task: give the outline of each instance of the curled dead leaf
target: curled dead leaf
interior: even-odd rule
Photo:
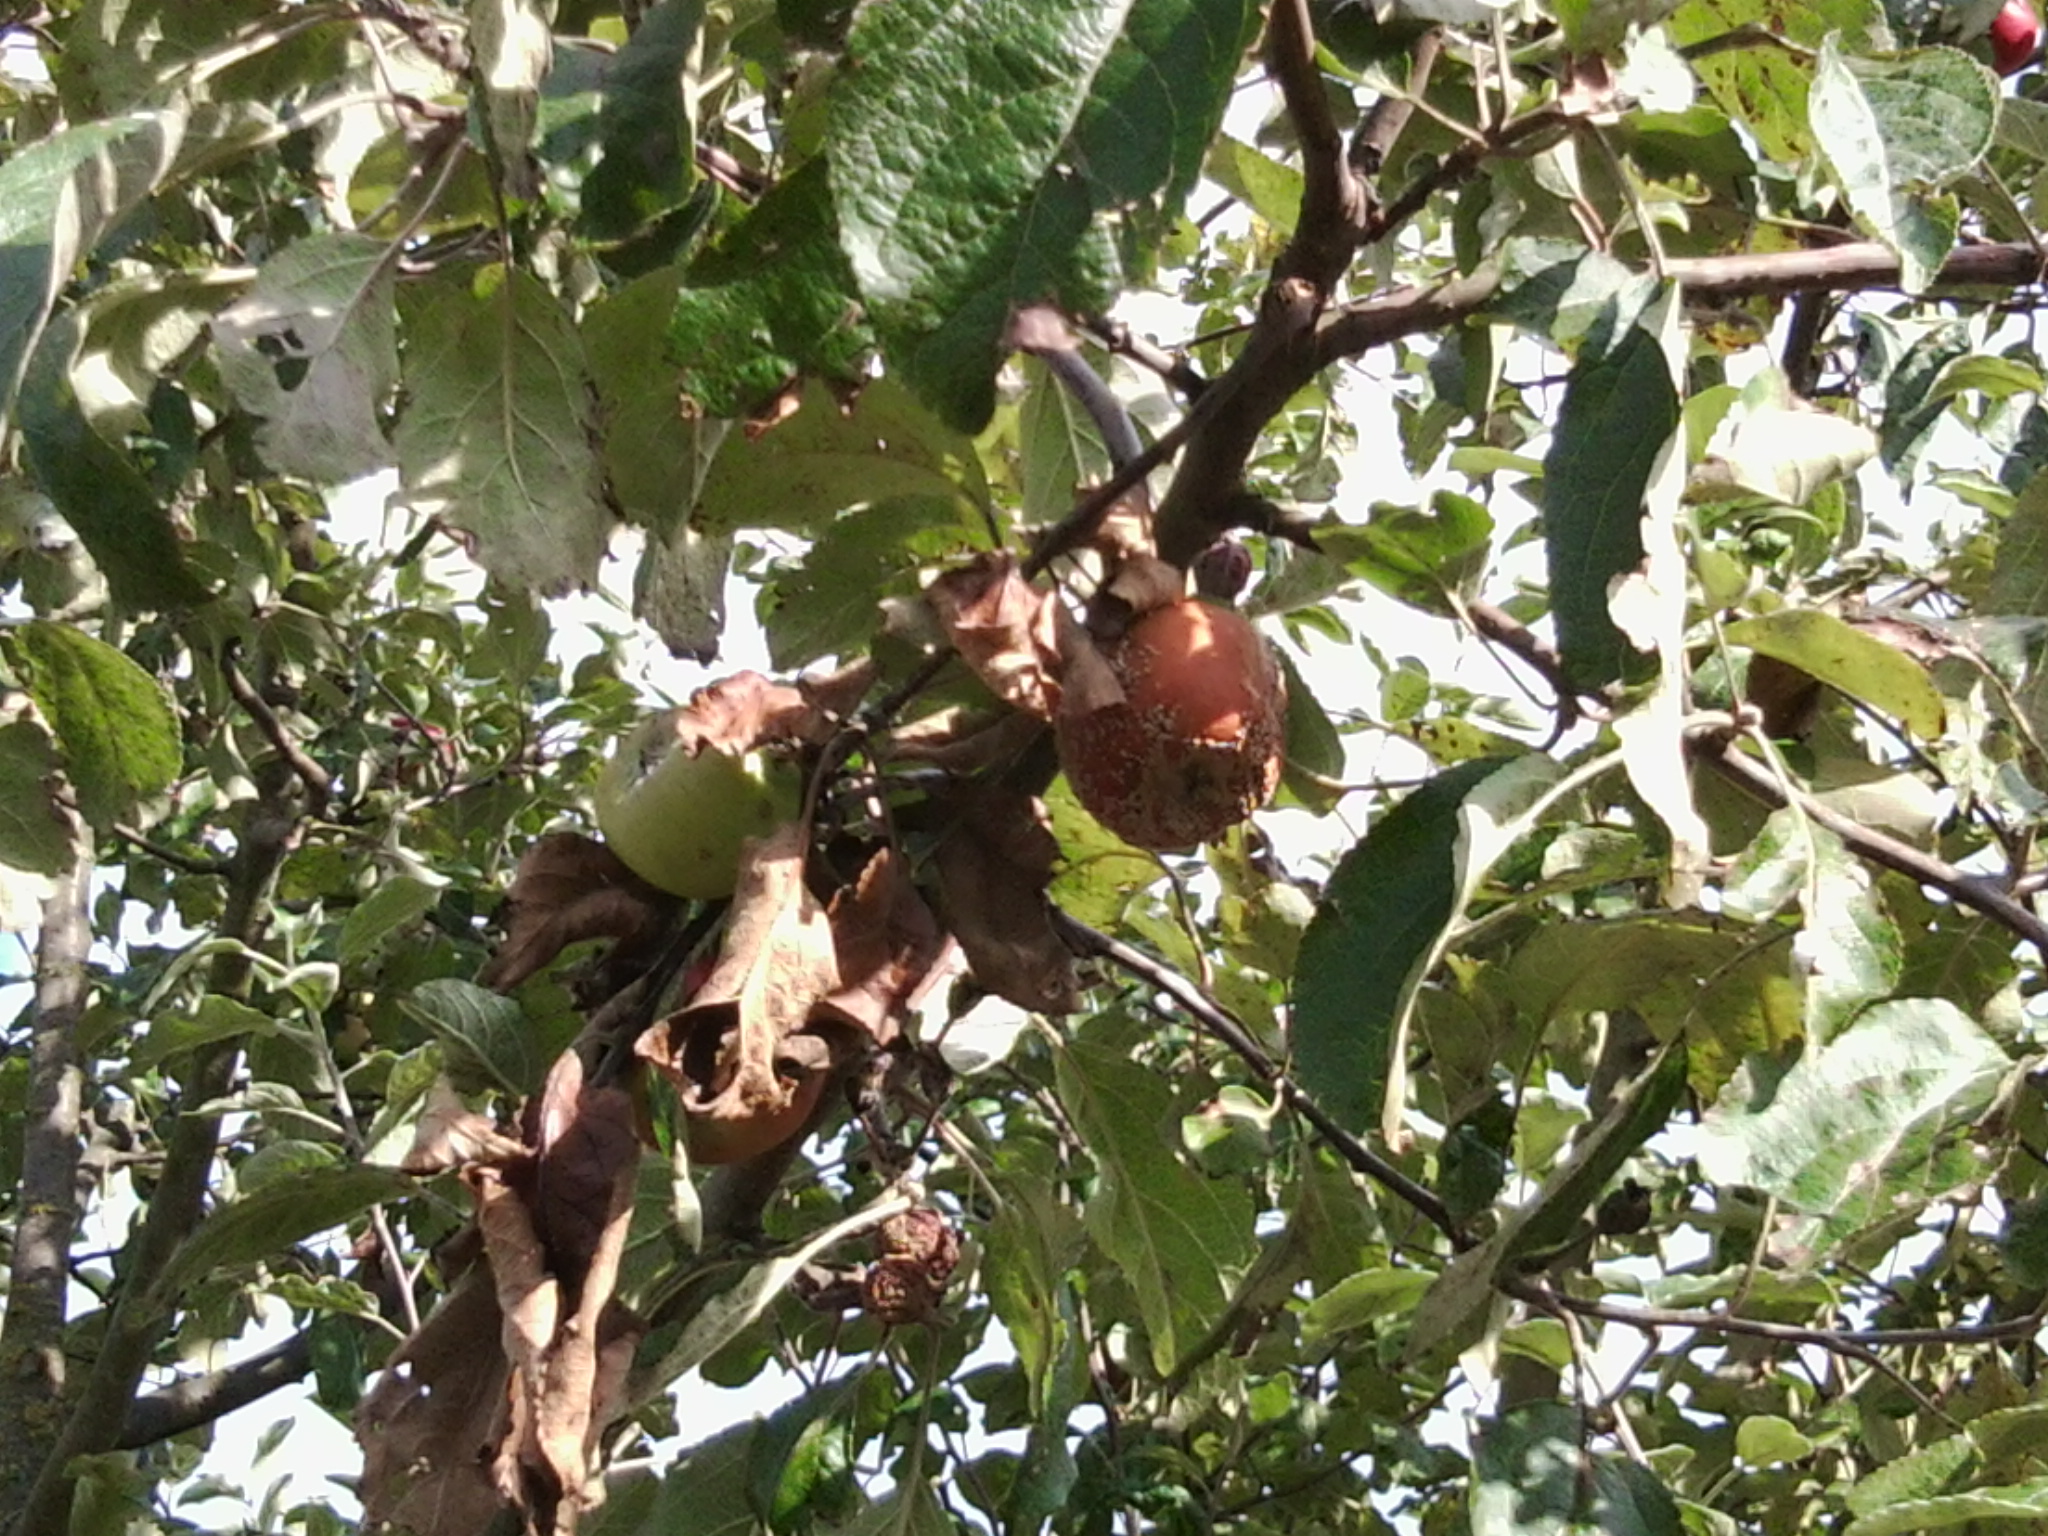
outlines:
[[[676,908],[674,899],[641,880],[602,844],[577,832],[544,834],[523,853],[499,916],[507,935],[477,977],[481,985],[508,992],[548,964],[570,944],[593,938],[611,938],[630,948],[663,930]]]
[[[1080,1004],[1074,957],[1053,929],[1046,893],[1059,853],[1043,805],[1033,797],[995,785],[975,784],[950,788],[931,797],[946,822],[934,855],[944,916],[980,986],[1024,1008],[1047,1013],[1072,1013]]]
[[[814,1006],[810,1017],[813,1025],[841,1024],[885,1046],[899,1034],[901,1016],[917,1004],[944,953],[948,940],[912,882],[902,857],[887,847],[873,855],[854,884],[837,893],[828,911],[840,986]]]
[[[815,1004],[840,987],[831,926],[805,881],[807,839],[802,827],[790,826],[747,845],[718,963],[687,1003],[641,1036],[635,1051],[676,1085],[687,1113],[741,1121],[787,1112],[805,1075],[829,1064],[829,1047],[820,1038],[800,1034]]]
[[[476,1163],[505,1164],[526,1154],[523,1143],[500,1132],[489,1117],[470,1108],[444,1076],[433,1083],[416,1126],[412,1144],[401,1161],[401,1171],[424,1177]]]
[[[992,552],[941,575],[926,588],[927,600],[961,658],[1000,699],[1041,718],[1050,719],[1059,704],[1057,621],[1065,611],[1054,595],[1031,585],[1021,574],[1014,556]]]

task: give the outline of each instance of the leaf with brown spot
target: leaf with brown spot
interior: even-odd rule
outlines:
[[[887,847],[874,855],[855,883],[836,894],[828,912],[841,986],[812,1008],[812,1023],[841,1023],[860,1032],[884,1046],[898,1035],[901,1015],[912,1007],[944,954],[948,939],[911,881],[902,857]]]
[[[694,1116],[749,1122],[787,1108],[804,1073],[785,1069],[823,1065],[823,1042],[796,1039],[816,1002],[836,991],[840,985],[830,923],[805,883],[807,833],[793,824],[746,846],[718,963],[688,1003],[643,1034],[635,1051],[676,1084],[686,1110]]]
[[[504,1164],[525,1154],[523,1143],[500,1132],[489,1117],[470,1108],[445,1078],[438,1078],[430,1088],[411,1145],[400,1164],[402,1171],[423,1177],[478,1163]]]
[[[994,785],[966,785],[932,796],[949,822],[934,855],[945,918],[980,986],[1022,1007],[1048,1013],[1072,1013],[1080,1003],[1074,956],[1053,930],[1045,893],[1060,851],[1042,804],[1032,797]]]
[[[479,984],[507,993],[555,959],[570,944],[593,938],[614,938],[629,946],[662,931],[675,909],[676,900],[639,879],[607,847],[577,832],[541,836],[522,856],[500,915],[507,937],[478,976]]]
[[[492,1451],[504,1433],[509,1366],[501,1344],[502,1315],[489,1269],[473,1266],[414,1335],[401,1345],[355,1411],[352,1425],[365,1454],[360,1489],[366,1529],[387,1527],[420,1535],[482,1531],[506,1504],[491,1477]]]
[[[1041,718],[1051,718],[1060,699],[1057,620],[1065,611],[1055,596],[1032,586],[1020,573],[1014,556],[990,552],[939,576],[926,589],[927,600],[962,660],[1000,699]]]

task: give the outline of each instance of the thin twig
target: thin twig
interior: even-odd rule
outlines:
[[[1834,834],[1855,854],[1949,895],[1957,904],[1978,912],[2033,945],[2044,958],[2048,958],[2048,925],[2030,909],[1988,881],[1845,816],[1814,797],[1782,782],[1769,768],[1736,749],[1720,732],[1707,736],[1695,736],[1687,745],[1697,759],[1775,809],[1794,804],[1807,819]]]
[[[1261,1047],[1242,1021],[1192,981],[1168,965],[1054,908],[1051,913],[1054,929],[1077,954],[1104,959],[1168,996],[1213,1036],[1238,1055],[1257,1076],[1307,1119],[1339,1155],[1355,1170],[1411,1205],[1461,1248],[1468,1241],[1438,1196],[1378,1155],[1319,1106]]]
[[[285,727],[275,712],[250,683],[235,659],[238,647],[232,644],[222,650],[219,665],[231,695],[249,715],[263,736],[279,754],[299,780],[308,800],[308,813],[316,816],[324,809],[331,792],[332,776],[310,756]]]

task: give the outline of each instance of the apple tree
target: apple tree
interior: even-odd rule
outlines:
[[[260,1532],[756,1533],[1885,1532],[2048,1523],[2048,1411],[2036,1338],[2048,1309],[2048,920],[2048,382],[2032,311],[2047,269],[2048,84],[2029,0],[216,0],[61,0],[0,6],[0,916],[21,958],[0,1053],[0,1520],[19,1536],[216,1529],[219,1496]],[[270,1411],[286,1464],[322,1416],[353,1433],[348,1459],[272,1485],[216,1429]]]

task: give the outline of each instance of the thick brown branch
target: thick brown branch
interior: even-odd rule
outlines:
[[[137,1449],[211,1423],[303,1378],[313,1370],[311,1335],[302,1331],[263,1352],[225,1368],[186,1379],[134,1400],[123,1423],[116,1449]]]
[[[1332,292],[1348,268],[1364,234],[1367,206],[1363,184],[1351,168],[1316,59],[1316,46],[1307,0],[1275,0],[1268,25],[1267,58],[1302,147],[1304,188],[1294,234],[1273,268],[1275,283],[1297,278],[1325,294]]]
[[[74,1459],[116,1447],[140,1382],[174,1314],[176,1297],[161,1293],[152,1283],[203,1218],[221,1127],[221,1115],[200,1110],[229,1094],[240,1058],[239,1041],[227,1040],[196,1048],[180,1078],[179,1102],[168,1118],[158,1179],[138,1228],[121,1259],[119,1289],[108,1316],[98,1354],[11,1528],[19,1536],[64,1529],[71,1500]],[[264,794],[247,806],[218,933],[236,942],[217,952],[207,968],[207,991],[231,997],[246,996],[252,974],[251,956],[269,923],[275,878],[296,838],[299,815],[288,785],[274,775]]]
[[[1336,1122],[1263,1050],[1244,1023],[1191,980],[1155,958],[1054,908],[1052,918],[1055,930],[1077,954],[1104,959],[1168,996],[1216,1039],[1238,1055],[1255,1074],[1301,1114],[1352,1169],[1402,1199],[1447,1235],[1457,1247],[1467,1242],[1450,1213],[1436,1195],[1367,1147],[1358,1137]]]
[[[1437,284],[1401,288],[1326,312],[1302,313],[1273,291],[1267,303],[1281,318],[1262,316],[1235,365],[1206,392],[1201,403],[1214,411],[1208,426],[1190,436],[1172,487],[1159,506],[1159,540],[1162,556],[1184,564],[1228,527],[1243,471],[1267,423],[1324,367],[1360,356],[1375,346],[1451,325],[1485,309],[1498,292],[1498,273],[1484,269]],[[1667,275],[1695,294],[1722,297],[1879,289],[1898,285],[1897,257],[1877,242],[1853,242],[1814,250],[1666,260]],[[2031,244],[1968,245],[1951,253],[1939,274],[1942,285],[2010,288],[2040,282],[2044,275],[2042,255]]]
[[[1853,820],[1816,799],[1789,788],[1767,766],[1740,752],[1734,745],[1711,737],[1692,741],[1693,755],[1759,800],[1780,809],[1791,803],[1813,822],[1834,834],[1856,855],[1945,893],[1960,905],[1975,910],[2031,944],[2048,960],[2048,925],[2029,908],[1985,880]]]
[[[79,1216],[82,1075],[75,1038],[88,999],[92,860],[91,839],[73,816],[74,861],[42,904],[32,1020],[29,1027],[27,1104],[22,1119],[22,1162],[4,1318],[0,1318],[0,1509],[21,1503],[56,1428],[49,1414],[65,1389],[63,1342],[71,1244]]]

